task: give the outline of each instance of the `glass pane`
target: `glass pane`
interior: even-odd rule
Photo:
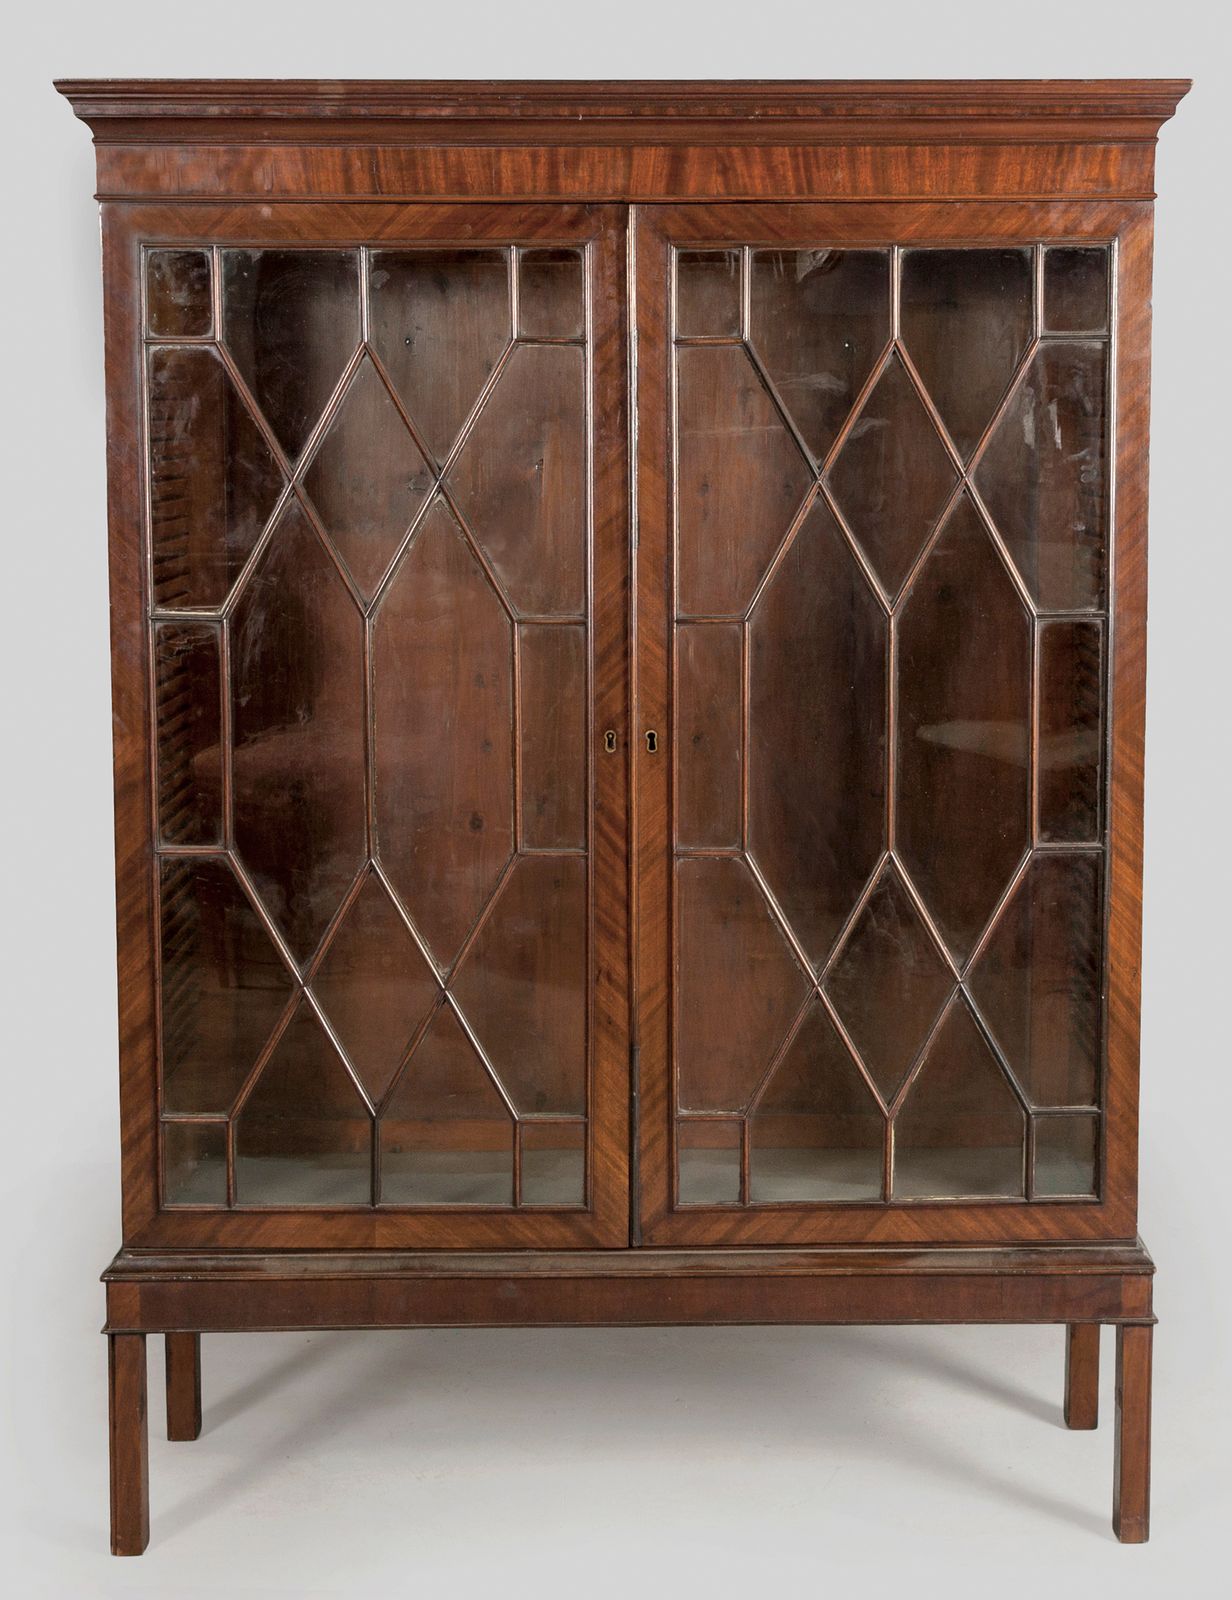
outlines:
[[[175,1204],[207,1185],[211,1204],[227,1204],[225,1120],[235,1117],[238,1205],[370,1205],[372,1106],[389,1104],[382,1136],[392,1203],[513,1203],[513,1096],[532,1121],[518,1148],[526,1204],[584,1205],[588,1040],[589,572],[588,411],[584,251],[569,247],[377,251],[362,295],[360,249],[243,249],[211,250],[151,251],[145,261],[146,337],[215,342],[152,348],[147,355],[154,606],[222,616],[153,621],[152,637],[159,844],[218,851],[160,864],[163,1114],[164,1180]]]
[[[365,359],[351,382],[342,403],[313,458],[304,483],[323,522],[361,590],[371,597],[430,491],[434,480],[394,403],[370,360]]]
[[[901,361],[895,355],[882,374],[843,445],[829,479],[838,506],[889,595],[895,596],[943,511],[957,480],[957,473]]]
[[[884,845],[885,808],[886,617],[828,509],[820,499],[814,504],[754,610],[749,629],[749,847],[796,936],[817,967],[823,963],[878,860]]]
[[[1097,1193],[1099,1118],[1084,1116],[1037,1116],[1035,1120],[1035,1191],[1037,1195],[1052,1196],[1091,1197]]]
[[[221,605],[274,509],[284,483],[280,469],[218,357],[209,348],[154,349],[149,356],[149,444],[153,594],[156,606],[166,609]]]
[[[147,256],[147,330],[151,335],[166,337],[207,337],[212,330],[211,274],[210,256],[203,251],[185,250],[150,251]]]
[[[682,1109],[742,1111],[785,1038],[811,987],[778,928],[749,869],[740,858],[684,858],[677,861],[677,985],[676,1006],[678,1102]]]
[[[1094,622],[1063,620],[1041,624],[1039,638],[1039,836],[1046,841],[1080,842],[1097,840],[1100,830],[1103,725],[1102,627]]]
[[[363,623],[345,585],[295,501],[291,502],[238,599],[232,622],[235,835],[237,848],[270,914],[299,960],[311,955],[365,858]]]
[[[677,630],[675,740],[677,767],[675,802],[677,844],[684,846],[737,847],[741,835],[742,629],[735,624],[678,625]]]
[[[1044,257],[1044,317],[1046,329],[1055,332],[1103,332],[1107,330],[1109,319],[1109,253],[1106,246],[1099,247],[1049,248]]]
[[[1024,1195],[1025,1118],[1021,1107],[966,1007],[956,1000],[935,1037],[894,1124],[894,1199]]]
[[[813,476],[743,349],[720,346],[683,348],[678,351],[677,483],[678,613],[684,615],[739,615],[747,607],[765,570],[801,506]]]
[[[236,1203],[243,1206],[368,1204],[371,1198],[372,1124],[366,1105],[337,1052],[308,1003],[303,1000],[245,1102],[236,1121]]]
[[[553,1122],[521,1122],[521,1200],[528,1205],[582,1206],[585,1200],[585,1128],[583,1123]]]
[[[369,875],[335,934],[312,982],[313,991],[373,1103],[380,1102],[403,1060],[415,1034],[436,1001],[440,988],[403,920],[376,875]]]
[[[911,358],[963,458],[968,458],[988,425],[1029,343],[1033,320],[1033,266],[1031,249],[933,249],[905,251],[902,265],[900,318],[902,335]]]
[[[1097,1105],[1101,1050],[1102,930],[1102,858],[1093,854],[1047,853],[1034,857],[971,974],[970,991],[1029,1099],[1034,1105]]]
[[[221,792],[222,779],[219,638],[217,627],[207,625],[169,624],[154,628],[159,831],[163,843],[205,845],[222,843]]]
[[[892,345],[891,251],[692,249],[674,253],[675,339],[673,742],[675,1083],[681,1204],[740,1204],[739,1117],[748,1116],[750,1205],[879,1200],[884,1166],[885,1101],[897,1105],[897,1198],[1025,1197],[1026,1109],[1094,1105],[1101,1049],[1102,871],[1097,854],[1051,851],[1027,870],[1032,845],[1096,846],[1102,835],[1106,622],[1046,614],[1103,607],[1107,579],[1107,339],[1111,254],[1104,245],[903,250],[898,300],[901,345]],[[1093,1171],[1093,1131],[1081,1120],[1043,1140],[1082,1139],[1084,1174]],[[809,999],[810,967],[824,978],[824,996]],[[980,489],[963,493],[956,452]]]
[[[584,627],[524,624],[519,627],[519,731],[521,744],[522,828],[524,845],[533,848],[580,848],[586,845],[586,732],[587,686],[586,633]]]
[[[227,1201],[226,1172],[226,1123],[182,1122],[164,1122],[162,1126],[163,1144],[164,1196],[167,1206],[184,1205],[226,1206]]]
[[[358,345],[360,336],[357,257],[354,251],[280,250],[228,250],[223,253],[223,330],[225,342],[255,401],[288,455],[297,458]]]
[[[519,251],[519,335],[524,338],[579,338],[583,336],[585,316],[582,257],[578,251],[566,249],[542,249]]]
[[[955,984],[951,974],[893,867],[888,866],[861,912],[824,986],[869,1073],[887,1103],[892,1101]]]
[[[261,922],[226,863],[220,859],[166,858],[161,863],[160,923],[161,935],[162,1104],[166,1113],[226,1113],[269,1038],[291,995],[291,980]]]
[[[585,1106],[587,949],[587,864],[583,856],[521,856],[454,980],[453,993],[518,1112],[582,1114]]]
[[[899,632],[899,716],[898,843],[908,871],[957,959],[965,959],[1021,860],[1029,839],[1029,754],[1031,675],[1031,630],[1019,596],[972,504],[964,495],[951,515],[904,603]]]
[[[509,342],[511,331],[508,255],[504,250],[427,250],[373,253],[370,266],[370,339],[422,437],[439,462],[444,462]]]
[[[444,502],[436,501],[380,603],[374,627],[373,648],[376,830],[381,863],[440,966],[450,965],[506,865],[513,848],[513,740],[512,631],[507,615]]]
[[[982,456],[975,476],[978,488],[1030,592],[1044,609],[1076,609],[1103,605],[1106,581],[1108,496],[1107,455],[1106,345],[1051,340],[1040,347]]]
[[[882,1196],[885,1118],[822,1005],[815,1001],[781,1063],[775,1070],[750,1120],[750,1198],[752,1202],[818,1202],[876,1200]]]
[[[585,609],[587,532],[585,351],[577,346],[519,346],[504,367],[469,436],[450,478],[462,512],[518,612],[523,615],[581,616]]]
[[[740,251],[681,251],[676,253],[676,332],[678,336],[740,337],[741,331]]]
[[[678,1200],[681,1205],[739,1204],[741,1177],[741,1144],[742,1124],[738,1121],[727,1122],[707,1119],[679,1119],[677,1125]]]
[[[513,1124],[506,1107],[451,1007],[443,1004],[411,1058],[380,1123],[381,1201],[386,1204],[426,1205],[445,1204],[513,1204]]]
[[[796,425],[817,460],[825,457],[890,337],[890,258],[887,251],[798,250],[754,252],[751,277],[751,341]]]

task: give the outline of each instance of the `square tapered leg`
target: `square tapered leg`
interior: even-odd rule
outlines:
[[[114,1555],[140,1555],[148,1545],[149,1531],[146,1341],[143,1333],[119,1333],[109,1335],[109,1407],[111,1550]]]
[[[1145,1543],[1149,1535],[1152,1355],[1153,1329],[1151,1325],[1120,1325],[1117,1330],[1116,1423],[1113,1524],[1117,1537],[1124,1543]]]

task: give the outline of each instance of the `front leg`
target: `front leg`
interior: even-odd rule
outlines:
[[[147,1547],[149,1536],[148,1452],[146,1359],[145,1334],[127,1332],[108,1334],[109,1364],[109,1414],[111,1549],[113,1555],[140,1555]]]
[[[1152,1355],[1153,1326],[1133,1324],[1117,1326],[1116,1422],[1113,1525],[1118,1538],[1127,1543],[1147,1542],[1149,1531]]]

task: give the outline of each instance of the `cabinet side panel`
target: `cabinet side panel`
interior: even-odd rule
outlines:
[[[148,602],[142,507],[144,446],[141,413],[140,249],[119,207],[102,207],[107,436],[108,502],[116,861],[118,987],[124,1237],[129,1241],[151,1220],[157,1209],[156,987],[151,954],[154,944],[152,870],[153,790],[150,748],[151,701],[146,614]]]
[[[1110,849],[1109,854],[1107,1052],[1104,1092],[1106,1122],[1104,1192],[1132,1222],[1136,1219],[1141,968],[1147,584],[1147,549],[1151,294],[1153,207],[1138,207],[1120,237],[1116,308],[1115,409],[1117,436],[1113,538],[1111,673],[1111,746],[1109,764]]]

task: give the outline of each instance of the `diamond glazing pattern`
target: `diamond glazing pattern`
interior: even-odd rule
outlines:
[[[169,1203],[292,1206],[585,1204],[589,865],[584,822],[586,695],[588,366],[581,253],[511,249],[220,249],[147,255],[150,531],[160,785],[162,1094]],[[566,685],[584,709],[525,704],[519,660],[578,662]],[[556,805],[544,752],[569,775]],[[535,809],[524,829],[519,773]],[[531,1185],[520,1192],[524,1139]]]
[[[679,251],[675,281],[676,437],[676,970],[677,1152],[689,1158],[681,1205],[1091,1196],[1097,1185],[1071,1154],[1088,1146],[1102,1048],[1099,836],[1100,732],[1107,526],[1107,248],[1067,252],[1036,248]],[[1087,632],[1047,635],[1049,672],[1040,687],[1041,636],[1077,607]],[[1076,817],[1069,845],[1053,817]]]

